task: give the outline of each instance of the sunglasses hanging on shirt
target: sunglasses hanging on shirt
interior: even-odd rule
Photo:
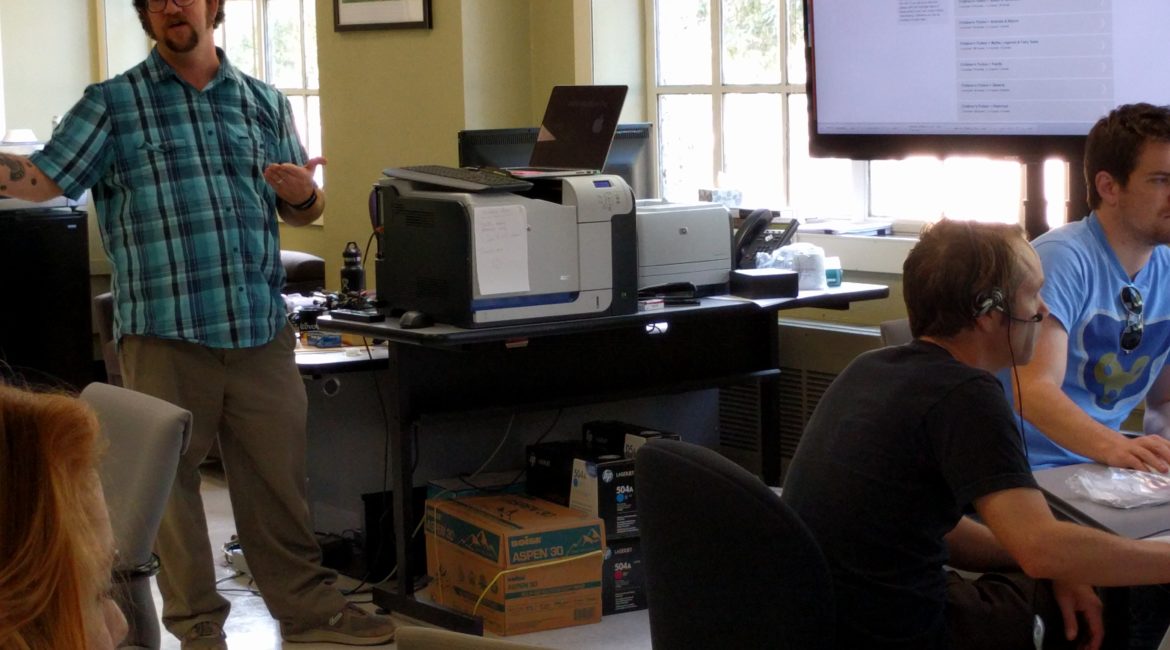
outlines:
[[[1119,297],[1126,312],[1126,321],[1121,333],[1119,343],[1122,350],[1127,353],[1131,352],[1139,346],[1142,340],[1144,329],[1143,311],[1144,303],[1140,291],[1132,285],[1123,286]]]

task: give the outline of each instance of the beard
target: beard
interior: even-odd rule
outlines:
[[[170,50],[177,53],[185,53],[194,50],[199,43],[199,34],[188,22],[177,23],[187,27],[185,36],[178,38],[172,35],[169,25],[164,34],[162,41],[166,46]]]

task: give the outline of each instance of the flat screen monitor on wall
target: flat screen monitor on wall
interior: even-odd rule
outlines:
[[[658,184],[653,172],[653,158],[652,125],[648,123],[630,123],[618,125],[603,171],[621,176],[631,187],[636,198],[658,198]],[[468,130],[460,131],[458,135],[459,166],[522,167],[528,165],[531,152],[539,130],[535,127],[518,128]]]
[[[916,154],[994,156],[1033,161],[1052,156],[1079,160],[1085,136],[1095,121],[1118,104],[1140,102],[1170,105],[1170,39],[1166,38],[1170,4],[1164,0],[864,0],[805,0],[811,154],[865,160],[898,158]]]

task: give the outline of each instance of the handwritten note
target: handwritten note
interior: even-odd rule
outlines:
[[[522,205],[474,207],[472,215],[475,245],[475,265],[480,295],[489,295],[529,291],[528,230],[526,210]]]

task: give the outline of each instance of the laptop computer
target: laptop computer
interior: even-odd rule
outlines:
[[[613,140],[628,88],[623,85],[581,85],[577,86],[555,86],[550,96],[537,138],[527,166],[505,168],[513,177],[525,179],[601,173],[604,166]]]
[[[591,86],[557,86],[553,88],[527,167],[491,168],[454,168],[441,165],[420,165],[383,169],[383,175],[441,187],[475,192],[494,191],[522,191],[532,188],[532,180],[597,174],[603,169],[617,128],[617,124],[628,88],[624,86]]]

